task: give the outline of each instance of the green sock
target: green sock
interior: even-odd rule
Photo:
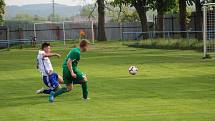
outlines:
[[[66,92],[68,92],[66,87],[64,87],[55,92],[55,96],[54,94],[55,97],[62,94]]]
[[[88,87],[87,82],[89,81],[86,81],[82,83],[82,88],[83,98],[86,99],[87,99],[88,95]]]

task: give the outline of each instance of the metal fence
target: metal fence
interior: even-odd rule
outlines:
[[[202,31],[150,31],[146,32],[123,32],[122,35],[123,40],[142,40],[144,35],[145,36],[148,38],[152,39],[156,38],[173,39],[198,39],[198,36],[196,35],[200,35],[204,32]]]
[[[0,40],[0,49],[8,48],[6,49],[14,48],[18,48],[20,49],[24,47],[38,47],[41,43],[46,42],[57,42],[53,40],[36,41],[35,41],[32,39],[12,39],[10,40]]]
[[[75,23],[69,22],[71,23],[65,23],[65,28],[63,28],[63,22],[61,23],[45,23],[37,24],[35,28],[35,23],[23,22],[19,23],[6,23],[3,27],[7,29],[2,29],[2,33],[0,30],[0,40],[4,40],[23,39],[30,39],[35,36],[35,30],[36,32],[37,40],[64,40],[64,38],[69,39],[79,39],[80,35],[79,34],[82,29],[86,34],[86,39],[92,39],[92,23],[90,22],[85,22]],[[122,32],[141,32],[141,24],[138,22],[133,22],[131,23],[106,23],[105,25],[106,35],[108,40],[118,40],[122,39]],[[94,34],[94,38],[96,39],[97,38],[98,28],[97,23],[94,23],[93,26]],[[64,34],[63,30],[64,32],[65,30],[65,36]]]
[[[86,33],[85,34],[84,38],[92,40],[93,38],[97,39],[98,29],[97,23],[93,23],[89,21],[84,21],[86,22],[73,23],[75,22],[69,22],[47,23],[42,23],[20,22],[6,22],[4,26],[0,28],[0,41],[9,40],[14,40],[18,41],[23,40],[28,40],[30,44],[31,43],[33,42],[30,41],[50,41],[57,40],[61,41],[65,40],[76,40],[81,38],[80,35],[80,31],[84,31]],[[141,26],[140,22],[118,23],[106,23],[105,26],[106,36],[108,40],[139,40],[143,39],[143,34],[147,35],[147,37],[152,38],[160,38],[158,37],[167,38],[180,38],[195,39],[201,37],[202,33],[202,31],[197,31],[194,29],[190,29],[187,31],[179,31],[178,25],[180,24],[177,21],[176,17],[171,17],[167,20],[167,16],[164,21],[164,31],[155,31],[156,26],[157,26],[156,22],[156,18],[155,18],[154,22],[148,22],[148,32],[142,32]],[[191,20],[189,27],[191,28],[196,25]],[[0,47],[5,46],[5,44],[0,44]]]

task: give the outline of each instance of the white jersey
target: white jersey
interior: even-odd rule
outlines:
[[[51,73],[49,72],[53,72],[53,68],[50,60],[48,57],[44,57],[45,52],[40,50],[39,50],[37,58],[38,64],[38,68],[39,70],[42,74],[42,76],[47,76]]]

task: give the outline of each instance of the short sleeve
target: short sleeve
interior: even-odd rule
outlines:
[[[45,52],[43,51],[39,51],[38,56],[39,59],[43,59],[44,57]]]
[[[77,60],[79,60],[80,56],[81,55],[77,52],[72,52],[69,57],[72,61]]]

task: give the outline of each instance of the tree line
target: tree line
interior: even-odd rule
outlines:
[[[134,7],[138,15],[140,22],[141,22],[142,32],[148,32],[147,16],[146,12],[152,9],[157,11],[157,15],[158,19],[157,24],[158,22],[158,27],[155,29],[158,31],[163,31],[163,19],[165,14],[175,9],[179,9],[179,14],[180,30],[183,31],[187,31],[187,16],[188,18],[187,10],[187,6],[195,6],[196,11],[195,13],[197,26],[197,31],[201,31],[202,29],[202,19],[203,17],[202,8],[205,3],[211,2],[215,2],[215,0],[113,0],[111,3],[113,6],[121,8],[123,6],[127,6]],[[98,8],[99,9],[98,14],[98,29],[99,35],[98,40],[106,40],[104,25],[105,11],[105,4],[109,1],[103,0],[97,0]],[[186,37],[186,33],[182,32],[181,36],[185,38]],[[143,39],[147,38],[147,34],[143,34]],[[201,36],[201,34],[198,35]]]
[[[196,20],[197,26],[196,24],[197,31],[201,31],[202,29],[202,22],[203,17],[202,8],[205,3],[211,2],[215,2],[215,0],[111,0],[113,1],[105,0],[96,0],[95,6],[93,9],[97,8],[98,16],[98,35],[97,39],[100,41],[104,41],[107,40],[105,33],[105,9],[108,9],[107,5],[110,5],[114,7],[118,7],[121,10],[123,6],[134,7],[139,18],[141,24],[142,32],[148,32],[148,26],[147,21],[148,23],[147,16],[147,11],[151,10],[155,10],[157,11],[157,15],[158,21],[157,20],[158,26],[156,27],[156,31],[163,31],[163,19],[165,14],[172,11],[177,9],[179,14],[180,30],[183,31],[187,31],[187,16],[188,18],[187,10],[187,6],[195,6],[196,12],[195,11]],[[0,20],[1,24],[3,22],[3,18],[5,11],[5,2],[4,0],[0,0]],[[186,37],[186,34],[183,32],[181,33],[182,37]],[[147,34],[143,34],[143,39],[147,38]],[[198,35],[201,36],[201,34]]]

